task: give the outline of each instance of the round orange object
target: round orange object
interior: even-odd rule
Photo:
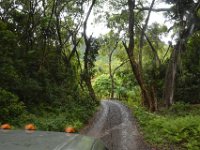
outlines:
[[[71,127],[66,127],[65,130],[65,132],[70,133],[75,133],[76,132],[75,128]]]
[[[11,129],[11,125],[9,124],[3,124],[2,126],[1,124],[1,129],[7,129],[7,130]]]
[[[36,128],[34,124],[27,124],[25,127],[26,130],[36,130]]]

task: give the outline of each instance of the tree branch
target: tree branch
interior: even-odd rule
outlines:
[[[168,12],[172,10],[172,8],[152,8],[152,10],[154,12]],[[136,8],[136,10],[143,11],[149,11],[151,8],[147,7],[143,7],[141,8]]]
[[[140,38],[139,49],[139,64],[141,68],[141,72],[142,70],[142,57],[144,41],[145,32],[147,28],[149,20],[151,13],[152,10],[155,2],[155,0],[152,0],[152,2],[150,6],[150,8],[148,12],[147,19],[146,17],[145,23],[142,29]]]
[[[161,62],[159,58],[158,54],[152,43],[146,34],[145,33],[145,38],[146,38],[149,45],[150,46],[155,58],[158,60],[159,66],[161,63]]]
[[[131,60],[127,59],[125,60],[118,66],[114,69],[112,75],[114,75],[118,69],[124,65]]]
[[[75,46],[73,48],[69,56],[69,62],[77,50],[77,47],[81,40],[80,38],[78,41],[76,41],[76,37],[75,38],[74,40],[73,37],[72,38],[73,40],[72,41],[73,41],[73,45]],[[75,35],[76,36],[76,35]]]
[[[90,15],[93,7],[96,1],[97,0],[93,0],[91,6],[90,6],[88,11],[83,25],[84,27],[83,33],[84,39],[87,44],[88,40],[86,33],[87,29],[87,23]]]
[[[93,0],[92,3],[89,8],[88,12],[87,12],[85,20],[83,24],[83,35],[85,43],[86,49],[85,47],[84,62],[84,67],[85,71],[88,71],[88,64],[87,66],[88,60],[88,56],[90,45],[90,41],[91,37],[88,39],[86,32],[87,30],[87,23],[93,7],[96,1],[97,0]]]
[[[128,47],[125,41],[122,41],[122,43],[124,47],[128,54]]]

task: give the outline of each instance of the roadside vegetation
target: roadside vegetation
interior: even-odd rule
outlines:
[[[23,129],[26,123],[34,123],[39,130],[64,131],[64,127],[68,125],[74,126],[78,129],[82,127],[93,114],[100,102],[93,96],[90,85],[90,80],[93,73],[93,63],[95,60],[96,51],[98,50],[98,45],[95,39],[90,39],[86,47],[93,51],[86,54],[79,51],[88,51],[84,49],[88,38],[78,34],[82,22],[87,23],[87,19],[84,19],[83,15],[90,12],[82,9],[82,3],[76,5],[76,0],[69,3],[63,1],[59,3],[54,1],[42,1],[36,0],[26,1],[22,0],[16,1],[1,0],[0,5],[0,91],[0,124],[9,123],[15,128]],[[60,17],[65,11],[67,15],[64,17]],[[81,64],[85,64],[84,68]]]
[[[193,150],[198,150],[200,147],[200,142],[199,144],[200,136],[200,106],[186,104],[184,103],[177,103],[173,105],[170,109],[163,109],[155,113],[152,113],[148,111],[143,107],[140,106],[132,101],[127,101],[129,102],[125,102],[132,110],[135,117],[138,122],[138,125],[141,133],[146,141],[152,145],[152,147],[164,150],[164,149],[168,149]]]
[[[89,96],[88,98],[87,94],[82,93],[82,94],[78,96],[78,99],[72,99],[72,97],[67,97],[66,101],[62,104],[53,104],[49,103],[49,104],[46,103],[38,105],[33,105],[29,106],[19,100],[19,97],[18,97],[10,92],[6,91],[7,90],[0,89],[0,97],[1,101],[0,112],[1,116],[0,119],[1,119],[0,123],[2,124],[7,123],[11,124],[12,128],[15,129],[24,129],[24,125],[31,123],[35,125],[37,129],[37,130],[58,131],[64,131],[65,127],[68,126],[72,126],[78,130],[83,127],[94,113],[96,111],[97,105],[88,102]],[[76,95],[78,94],[77,92]]]

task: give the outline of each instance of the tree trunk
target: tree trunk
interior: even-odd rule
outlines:
[[[181,22],[181,26],[180,35],[178,41],[171,55],[166,74],[165,79],[164,90],[163,94],[163,98],[167,107],[169,108],[173,103],[174,92],[175,84],[175,78],[177,70],[178,59],[180,54],[183,50],[184,48],[184,44],[186,44],[188,39],[193,32],[198,31],[198,28],[196,28],[197,24],[196,19],[197,19],[195,14],[196,14],[199,9],[200,5],[200,1],[198,1],[193,7],[190,11],[191,11],[187,17],[185,22],[182,17],[180,24]]]
[[[91,38],[88,38],[86,34],[87,26],[88,19],[91,13],[93,7],[96,1],[97,0],[93,0],[91,6],[90,6],[85,19],[83,26],[84,26],[83,29],[83,35],[85,44],[86,48],[85,46],[84,61],[84,78],[83,78],[85,82],[88,89],[89,94],[93,101],[95,102],[97,101],[95,93],[91,83],[91,74],[89,70],[90,69],[88,63],[89,65],[89,58],[88,58],[90,47],[91,49]]]
[[[135,24],[134,15],[135,1],[133,0],[128,0],[129,14],[129,43],[128,47],[124,41],[123,44],[125,48],[130,61],[131,67],[137,81],[140,87],[142,95],[143,101],[144,104],[147,105],[150,110],[153,111],[155,110],[155,106],[153,102],[154,102],[153,98],[148,90],[147,86],[145,84],[143,77],[141,73],[141,69],[139,65],[137,63],[135,59],[133,51],[134,51],[134,22]]]
[[[112,72],[112,55],[115,50],[115,48],[114,49],[110,52],[108,58],[109,56],[109,74],[111,81],[111,87],[110,98],[113,99],[114,97],[114,87],[115,89],[114,80],[114,76]],[[117,46],[117,42],[116,45],[115,47]]]
[[[85,81],[88,91],[90,96],[95,103],[96,100],[96,96],[94,90],[92,86],[90,77],[86,77],[84,81]]]
[[[150,92],[152,101],[152,107],[153,105],[152,110],[153,112],[158,110],[157,100],[156,91],[154,85],[152,85],[151,88],[151,94]]]
[[[180,53],[180,48],[179,50],[180,42],[178,45],[173,51],[171,55],[169,63],[166,74],[164,86],[163,98],[165,102],[166,107],[170,108],[169,107],[173,104],[174,91],[175,85],[175,78],[177,70],[178,57]]]
[[[114,79],[112,73],[110,73],[111,85],[111,90],[110,99],[113,99],[114,97],[114,90],[115,86]]]
[[[139,66],[135,61],[136,60],[130,60],[131,64],[132,70],[139,85],[141,90],[143,101],[142,103],[150,109],[148,110],[154,111],[155,109],[154,101],[156,100],[152,99],[155,97],[151,97],[150,90],[148,90],[147,86],[145,84],[141,74]]]

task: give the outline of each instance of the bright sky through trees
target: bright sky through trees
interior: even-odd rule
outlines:
[[[103,22],[99,22],[95,23],[94,19],[98,19],[97,16],[94,15],[94,11],[90,16],[88,24],[88,29],[87,34],[89,35],[93,34],[94,37],[97,37],[101,35],[101,34],[105,34],[109,32],[109,30],[106,26],[106,23],[102,21]],[[172,26],[172,25],[171,21],[166,18],[165,19],[164,12],[152,12],[150,17],[149,24],[149,25],[156,22],[162,25],[165,24],[168,28]],[[161,1],[163,0],[157,0],[155,4],[154,3],[154,8],[168,8],[171,6],[165,3]],[[162,40],[167,43],[172,40],[171,35],[172,35],[171,31],[169,34],[165,35],[162,36]],[[144,5],[144,6],[149,7],[152,0],[146,0],[149,2]],[[103,6],[106,12],[107,8],[108,10],[107,5],[105,6]]]

